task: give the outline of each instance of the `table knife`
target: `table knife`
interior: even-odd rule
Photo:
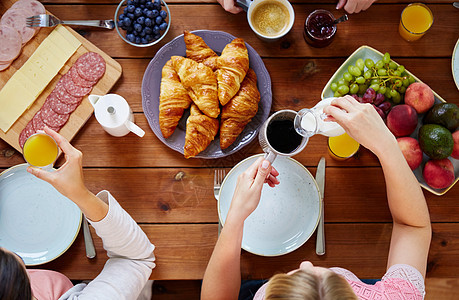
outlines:
[[[91,259],[95,257],[96,255],[96,253],[91,234],[89,227],[88,222],[84,216],[82,221],[83,223],[83,230],[86,253],[86,256]]]
[[[321,213],[317,230],[316,249],[316,255],[325,255],[325,245],[324,222],[324,195],[325,173],[325,157],[321,157],[317,168],[316,175],[315,179],[319,188],[320,198]]]

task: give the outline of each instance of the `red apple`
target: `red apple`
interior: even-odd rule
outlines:
[[[417,82],[410,84],[405,93],[405,104],[412,106],[419,114],[427,112],[434,104],[435,101],[433,92],[429,86],[423,83]]]
[[[397,137],[408,136],[416,130],[418,120],[418,116],[414,108],[406,104],[398,105],[393,107],[387,116],[387,126],[392,133]]]
[[[452,134],[452,135],[454,143],[453,151],[451,155],[453,158],[458,159],[459,159],[459,129]]]
[[[402,137],[397,139],[398,144],[407,162],[411,169],[412,170],[416,170],[414,169],[418,168],[422,161],[423,155],[423,153],[417,140],[413,138],[409,137]]]
[[[439,160],[429,160],[426,164],[423,171],[423,175],[424,179],[429,186],[436,189],[440,189],[445,188],[451,185],[455,181],[454,168],[452,162],[447,158]]]

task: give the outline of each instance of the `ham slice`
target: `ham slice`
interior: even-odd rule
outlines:
[[[19,54],[21,50],[22,39],[20,35],[17,30],[9,26],[0,25],[0,64],[10,64]]]

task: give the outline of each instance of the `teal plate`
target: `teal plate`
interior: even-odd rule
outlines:
[[[12,251],[21,256],[27,266],[40,265],[51,261],[63,254],[73,243],[79,231],[82,218],[81,212],[77,205],[62,195],[48,183],[37,178],[26,171],[28,164],[20,164],[6,170],[0,174],[0,246]]]

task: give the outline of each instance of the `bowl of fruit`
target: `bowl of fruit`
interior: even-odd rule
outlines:
[[[138,47],[148,47],[156,44],[165,36],[169,30],[171,22],[171,18],[169,9],[166,3],[162,0],[122,0],[119,4],[115,12],[115,28],[121,38],[128,44]]]

